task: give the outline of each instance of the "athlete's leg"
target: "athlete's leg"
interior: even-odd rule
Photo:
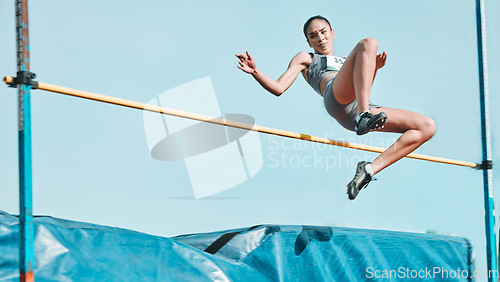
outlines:
[[[353,179],[347,186],[347,194],[351,200],[355,199],[359,192],[372,180],[372,176],[412,152],[432,137],[436,130],[434,120],[421,114],[409,111],[397,109],[381,107],[382,108],[372,109],[373,113],[385,112],[388,118],[385,127],[380,131],[402,133],[399,139],[385,151],[378,156],[370,165],[371,171],[371,176],[366,162],[359,162],[356,173]]]
[[[389,132],[402,133],[401,137],[385,151],[378,156],[371,164],[374,174],[375,174],[412,152],[419,147],[433,136],[436,130],[436,127],[433,119],[421,114],[405,110],[382,107],[372,109],[372,113],[385,112],[387,115],[387,121],[384,128],[383,128],[378,131]]]
[[[378,44],[376,40],[372,38],[367,38],[360,41],[349,55],[343,65],[339,72],[336,76],[332,86],[334,95],[338,102],[342,104],[347,104],[357,99],[358,109],[358,114],[363,112],[369,110],[369,102],[370,92],[374,79],[376,63],[376,55]]]

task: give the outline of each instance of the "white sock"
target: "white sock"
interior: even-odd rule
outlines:
[[[365,113],[371,113],[369,111],[365,111],[361,113],[356,117],[356,123],[358,123],[361,118],[361,116]]]
[[[373,168],[372,170],[371,164],[367,164],[365,167],[366,172],[372,177],[373,177],[374,173]]]

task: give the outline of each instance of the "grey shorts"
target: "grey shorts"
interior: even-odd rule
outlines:
[[[357,110],[357,100],[345,105],[338,102],[333,94],[332,87],[335,76],[333,75],[328,77],[324,87],[324,101],[325,107],[328,113],[334,118],[345,128],[352,131],[355,131],[355,120],[358,115]],[[369,105],[370,109],[375,108],[380,108],[381,106],[373,104],[372,105],[371,100]]]

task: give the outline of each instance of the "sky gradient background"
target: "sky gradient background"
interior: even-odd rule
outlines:
[[[433,139],[419,149],[419,153],[475,162],[481,162],[481,147],[475,13],[475,1],[396,1],[320,1],[306,5],[300,1],[255,1],[251,3],[234,1],[90,1],[31,1],[29,5],[31,68],[39,81],[147,103],[165,90],[210,75],[222,113],[245,113],[255,118],[257,124],[313,135],[383,147],[390,145],[399,135],[376,132],[360,137],[338,125],[327,113],[320,98],[300,76],[288,91],[278,98],[267,92],[250,76],[237,69],[236,54],[249,50],[260,69],[273,78],[279,78],[296,52],[310,50],[302,33],[302,25],[311,16],[320,14],[330,19],[336,34],[334,54],[345,57],[360,39],[371,36],[379,41],[379,52],[387,51],[387,65],[378,72],[371,98],[377,104],[420,112],[435,119],[438,130]],[[141,111],[73,98],[41,91],[32,91],[33,176],[34,213],[137,230],[146,233],[164,236],[229,229],[260,224],[291,224],[328,225],[457,235],[469,238],[475,249],[477,270],[486,270],[482,173],[471,169],[415,160],[403,160],[380,173],[375,181],[352,202],[347,200],[345,185],[354,176],[356,161],[375,158],[375,154],[260,134],[264,164],[261,171],[247,182],[212,197],[195,200],[185,165],[181,162],[156,161],[149,154]],[[0,210],[18,214],[17,108],[16,90],[0,86]],[[495,109],[499,105],[500,45],[500,18],[492,18],[500,8],[499,1],[486,1],[491,126],[494,163],[500,163],[498,150],[500,113]],[[14,75],[16,71],[14,1],[0,1],[0,53],[0,75]],[[495,196],[499,197],[499,173],[494,169]]]

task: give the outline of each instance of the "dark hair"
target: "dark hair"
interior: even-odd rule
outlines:
[[[308,39],[307,34],[307,30],[313,20],[321,20],[326,21],[329,26],[331,30],[331,25],[329,21],[325,17],[318,15],[317,15],[308,19],[305,23],[303,29],[304,34],[307,39]]]

